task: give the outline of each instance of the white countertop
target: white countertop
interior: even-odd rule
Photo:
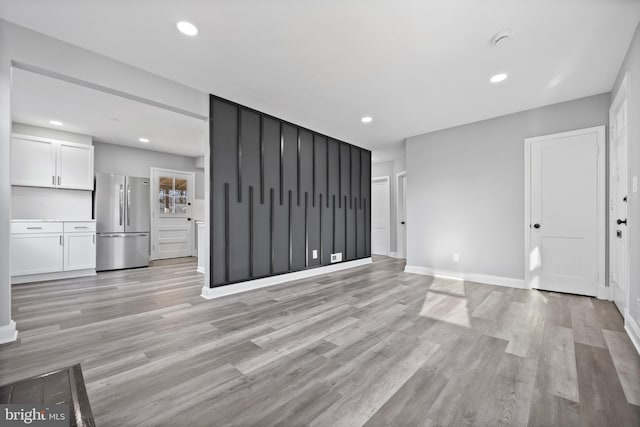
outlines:
[[[12,219],[11,222],[17,222],[15,223],[24,222],[94,222],[97,220],[93,219]]]

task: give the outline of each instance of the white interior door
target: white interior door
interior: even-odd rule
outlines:
[[[390,198],[389,177],[372,179],[371,192],[372,205],[371,210],[371,250],[373,254],[388,255],[389,251],[390,233]]]
[[[398,223],[397,228],[397,233],[398,237],[397,242],[398,245],[397,250],[399,257],[406,258],[406,186],[407,180],[406,173],[404,172],[398,175],[397,202],[397,219]]]
[[[624,315],[628,302],[628,242],[629,230],[626,222],[628,205],[627,201],[628,191],[628,132],[627,99],[626,95],[627,79],[625,78],[615,98],[610,111],[610,213],[609,217],[610,225],[610,248],[609,252],[610,264],[610,286],[612,290],[612,299],[620,311]]]
[[[193,227],[192,212],[195,174],[191,172],[178,171],[155,168],[151,168],[151,174],[153,189],[151,196],[151,239],[152,243],[151,254],[151,259],[161,259],[191,256],[192,252]]]
[[[604,126],[600,127],[529,139],[525,142],[530,154],[529,228],[527,258],[527,277],[531,286],[540,289],[584,295],[597,296],[599,284],[603,283],[604,261],[604,153]]]

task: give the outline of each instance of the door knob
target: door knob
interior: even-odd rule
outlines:
[[[401,224],[404,225],[405,223],[405,221],[401,221]]]
[[[627,225],[627,219],[625,218],[624,220],[618,219],[616,220],[618,221],[616,221],[618,225],[625,224],[623,225]]]
[[[538,229],[542,226],[538,223],[537,223],[532,226],[536,229]]]
[[[193,220],[191,218],[187,218],[188,222],[189,221]]]

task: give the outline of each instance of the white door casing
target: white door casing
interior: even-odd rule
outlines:
[[[525,282],[533,288],[591,296],[606,297],[604,286],[605,254],[604,250],[605,220],[605,175],[604,152],[605,126],[591,128],[526,139],[525,144]]]
[[[390,235],[390,197],[389,176],[372,178],[371,189],[371,251],[373,254],[388,255],[389,251]]]
[[[406,170],[397,174],[396,200],[397,224],[397,253],[400,258],[406,259],[406,235],[407,231],[406,218],[406,189],[407,181]]]
[[[195,173],[157,168],[151,168],[151,179],[152,185],[151,196],[151,260],[184,257],[192,256],[193,223],[192,215],[194,192]],[[164,202],[160,201],[161,179],[168,180],[173,180],[171,186],[174,192],[185,191],[185,195],[169,195],[165,189],[162,194]],[[163,207],[161,212],[161,203]]]
[[[610,165],[609,210],[609,265],[611,296],[615,304],[625,317],[628,310],[629,296],[629,237],[630,229],[627,223],[618,224],[618,220],[626,221],[628,212],[628,142],[629,138],[628,125],[628,101],[629,75],[627,72],[611,106],[609,115],[610,121],[610,154],[609,159]]]

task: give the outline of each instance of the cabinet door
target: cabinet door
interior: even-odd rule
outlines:
[[[65,234],[65,244],[64,271],[86,269],[94,269],[96,265],[96,257],[95,234],[91,232],[85,233],[73,233]]]
[[[11,235],[10,259],[11,271],[12,276],[58,272],[63,270],[63,247],[62,234],[55,234],[15,234]]]
[[[11,184],[22,186],[51,187],[56,187],[56,152],[57,144],[50,141],[45,141],[14,136],[11,141]]]
[[[90,145],[61,142],[59,146],[57,167],[59,180],[57,183],[59,188],[89,190],[93,190],[94,184],[94,147]]]

